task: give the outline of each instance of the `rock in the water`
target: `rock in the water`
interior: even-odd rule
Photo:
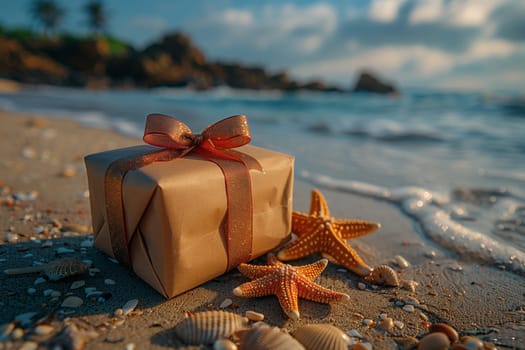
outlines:
[[[354,92],[366,92],[382,94],[397,94],[398,92],[396,88],[392,85],[381,81],[375,76],[369,72],[362,72],[359,77],[353,89]]]

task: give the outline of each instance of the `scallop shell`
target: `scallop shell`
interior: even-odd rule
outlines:
[[[351,338],[344,332],[335,326],[328,324],[310,324],[299,327],[293,334],[296,339],[308,350],[321,350],[325,349],[342,350],[346,350]]]
[[[219,339],[228,337],[236,331],[246,327],[248,322],[247,318],[241,316],[236,314],[224,311],[207,311],[190,314],[192,313],[187,313],[184,320],[179,323],[175,329],[175,334],[186,344],[190,345],[210,344]]]
[[[271,327],[267,325],[262,325],[253,328],[237,331],[235,334],[240,340],[239,350],[304,350],[305,348],[298,341],[288,334],[283,332],[278,327]]]
[[[374,267],[372,272],[367,276],[366,275],[366,280],[370,282],[378,285],[382,285],[396,287],[400,285],[399,276],[398,278],[397,272],[387,265],[380,265],[375,267]]]
[[[44,269],[44,272],[50,280],[55,281],[71,276],[83,273],[88,270],[89,266],[82,261],[77,259],[69,258],[49,262]]]

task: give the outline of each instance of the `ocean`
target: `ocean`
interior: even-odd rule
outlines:
[[[294,155],[296,159],[296,177],[321,188],[331,188],[391,203],[411,219],[420,234],[464,258],[525,274],[525,99],[507,95],[485,95],[481,93],[414,89],[404,91],[397,97],[357,94],[301,92],[297,93],[240,91],[224,88],[200,92],[184,89],[161,88],[148,90],[100,91],[51,87],[36,87],[13,94],[0,94],[0,109],[73,119],[90,126],[113,129],[121,133],[141,137],[146,114],[161,113],[175,116],[190,126],[195,133],[206,126],[229,115],[244,114],[248,117],[253,144]]]

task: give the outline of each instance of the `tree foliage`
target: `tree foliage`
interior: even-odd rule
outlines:
[[[40,23],[43,27],[46,34],[50,33],[56,29],[62,20],[65,14],[64,10],[53,0],[34,0],[31,6],[31,14],[36,21]]]
[[[105,10],[103,2],[99,0],[91,0],[85,5],[84,9],[87,15],[88,19],[88,23],[93,32],[96,33],[104,32],[106,29],[108,18],[109,17],[107,11]]]

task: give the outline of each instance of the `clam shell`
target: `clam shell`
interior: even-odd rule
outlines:
[[[397,272],[387,265],[380,265],[373,268],[373,271],[365,278],[370,282],[378,285],[382,285],[396,287],[400,285],[399,276],[398,278]]]
[[[88,270],[89,266],[82,261],[77,259],[72,259],[66,258],[54,261],[53,261],[46,265],[44,272],[50,280],[55,281],[71,276],[83,273]]]
[[[283,332],[278,327],[271,327],[267,325],[263,325],[249,329],[240,330],[234,334],[240,339],[239,350],[304,350],[305,348],[298,341],[288,334]]]
[[[206,311],[192,314],[186,314],[185,319],[178,324],[175,329],[175,334],[186,344],[190,345],[210,344],[219,339],[228,337],[236,331],[246,327],[248,321],[246,318],[236,314],[224,311]]]
[[[328,324],[310,324],[299,327],[293,334],[296,339],[308,350],[321,350],[325,349],[342,350],[346,350],[351,338],[344,332],[335,326]]]

